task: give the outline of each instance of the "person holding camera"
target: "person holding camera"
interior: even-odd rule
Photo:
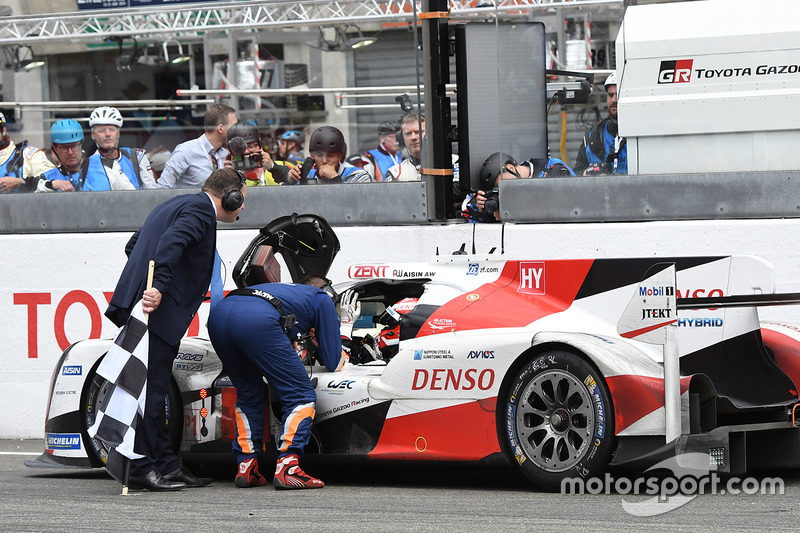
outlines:
[[[260,135],[256,126],[246,122],[237,122],[227,130],[227,145],[230,153],[229,158],[235,168],[244,174],[247,186],[260,186],[275,185],[287,181],[289,167],[275,163],[268,151],[263,150]]]
[[[618,135],[618,122],[617,109],[618,105],[616,76],[613,72],[606,80],[604,84],[607,99],[608,117],[597,123],[584,137],[583,142],[578,151],[576,163],[573,168],[576,174],[586,176],[591,176],[611,174],[627,174],[627,154],[626,139]]]
[[[233,291],[212,309],[208,322],[209,337],[237,390],[235,415],[237,435],[232,447],[238,462],[238,471],[234,482],[236,486],[246,488],[266,485],[267,479],[259,472],[257,455],[264,450],[265,413],[268,406],[265,379],[280,401],[282,433],[277,444],[279,455],[273,480],[276,489],[324,488],[324,482],[305,473],[297,463],[308,442],[315,413],[316,394],[295,341],[307,339],[306,349],[316,350],[316,358],[330,371],[341,370],[346,361],[341,342],[341,329],[346,323],[353,324],[359,313],[360,303],[354,298],[343,299],[341,324],[334,300],[334,293],[327,279],[310,275],[299,284],[281,283],[264,283]]]
[[[500,220],[498,186],[501,179],[515,179],[537,177],[561,177],[576,176],[569,166],[558,158],[532,158],[520,164],[511,156],[502,152],[496,152],[488,157],[484,162],[479,172],[479,184],[481,189],[466,198],[462,204],[462,215],[471,222],[492,222]]]

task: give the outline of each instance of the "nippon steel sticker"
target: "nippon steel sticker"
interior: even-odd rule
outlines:
[[[454,359],[454,357],[448,349],[439,349],[427,350],[419,349],[414,351],[414,360],[433,359]]]
[[[60,433],[48,433],[46,436],[46,448],[52,450],[56,449],[65,450],[81,450],[81,437],[79,433],[68,433],[64,434]]]

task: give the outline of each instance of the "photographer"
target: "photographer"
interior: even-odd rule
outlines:
[[[607,94],[608,118],[601,120],[584,136],[583,142],[578,151],[576,163],[574,168],[576,175],[591,176],[613,174],[627,174],[627,153],[626,140],[618,135],[617,109],[618,105],[616,76],[613,72],[606,80],[604,84]]]
[[[243,122],[237,122],[230,127],[227,132],[227,145],[230,152],[229,158],[235,169],[241,171],[245,176],[247,186],[260,186],[275,185],[286,181],[289,170],[287,166],[274,162],[268,152],[262,149],[262,144],[257,127],[249,123]]]
[[[471,222],[492,222],[500,220],[498,183],[502,179],[521,179],[535,177],[561,177],[576,176],[571,168],[558,158],[532,158],[520,164],[510,155],[500,152],[496,152],[488,157],[484,162],[479,172],[479,182],[481,189],[466,198],[462,205],[462,215]]]
[[[356,298],[344,298],[341,325],[328,280],[317,276],[308,276],[301,284],[267,283],[233,291],[212,309],[208,322],[209,337],[237,390],[235,415],[237,436],[232,446],[239,465],[235,485],[246,488],[266,485],[267,479],[259,473],[257,457],[263,446],[266,406],[266,379],[271,390],[280,399],[282,432],[278,446],[279,456],[272,485],[279,489],[319,488],[325,486],[323,482],[304,473],[297,462],[309,440],[315,412],[316,393],[293,341],[308,336],[316,350],[316,358],[330,371],[340,370],[345,362],[341,341],[341,326],[354,323],[361,307]]]

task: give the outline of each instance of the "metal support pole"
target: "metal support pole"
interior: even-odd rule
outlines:
[[[453,217],[453,174],[451,140],[450,136],[451,124],[450,100],[446,93],[446,86],[449,81],[449,43],[448,32],[449,4],[447,0],[426,0],[421,14],[423,33],[425,104],[425,135],[427,142],[423,143],[422,173],[427,181],[428,207],[428,218],[433,221],[443,221]]]
[[[663,350],[664,386],[666,427],[666,443],[670,443],[679,437],[682,431],[681,426],[680,371],[680,364],[678,346],[678,332],[676,324],[665,327],[667,335]]]

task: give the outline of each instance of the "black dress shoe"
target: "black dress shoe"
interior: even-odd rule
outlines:
[[[213,481],[212,478],[197,477],[190,472],[184,465],[174,471],[164,475],[162,479],[172,482],[181,482],[188,487],[203,487],[208,485]]]
[[[151,491],[176,491],[186,487],[186,483],[167,480],[156,469],[142,476],[129,476],[129,487],[133,489],[145,489]]]

